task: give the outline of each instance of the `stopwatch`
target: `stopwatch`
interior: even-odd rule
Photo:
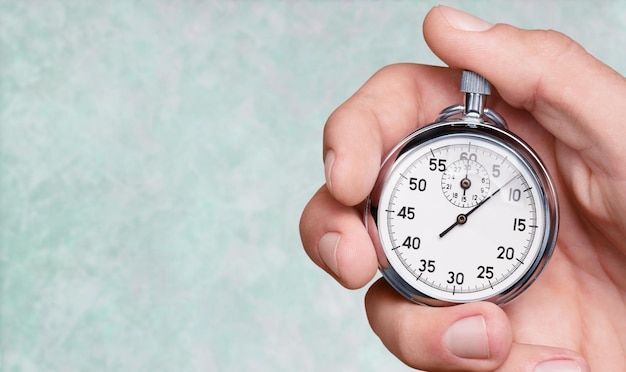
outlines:
[[[486,107],[486,100],[490,92],[490,83],[475,72],[463,71],[460,88],[465,97],[464,104],[445,108],[436,121],[417,130],[401,141],[384,160],[377,181],[366,203],[365,221],[376,250],[380,272],[393,288],[412,301],[425,305],[444,306],[477,301],[489,301],[502,306],[514,299],[530,286],[546,265],[554,249],[558,228],[558,209],[556,193],[547,170],[534,150],[520,138],[508,130],[506,122],[498,113]]]

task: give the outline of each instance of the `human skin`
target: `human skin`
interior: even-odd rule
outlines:
[[[509,371],[626,371],[626,217],[626,153],[622,148],[626,140],[626,127],[623,123],[621,108],[626,100],[626,79],[590,55],[576,42],[556,31],[522,30],[506,24],[493,25],[451,8],[437,6],[424,19],[423,32],[430,49],[451,68],[404,64],[387,66],[373,76],[349,99],[332,113],[325,126],[323,151],[326,182],[308,203],[301,218],[300,229],[304,249],[314,262],[347,288],[358,288],[366,285],[376,275],[377,261],[372,243],[362,221],[363,201],[372,189],[383,157],[404,136],[431,121],[441,109],[459,101],[458,83],[461,70],[472,70],[486,77],[498,91],[489,96],[488,105],[507,119],[510,130],[520,136],[537,151],[552,175],[560,204],[560,231],[553,257],[540,277],[522,296],[503,308],[487,302],[478,302],[443,308],[419,306],[404,299],[382,280],[373,284],[366,295],[365,306],[371,327],[388,349],[407,365],[424,370]]]

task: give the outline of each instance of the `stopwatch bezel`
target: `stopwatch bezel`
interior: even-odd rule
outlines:
[[[437,306],[447,306],[476,301],[488,301],[503,306],[519,296],[535,281],[547,264],[555,248],[559,225],[558,202],[555,190],[546,167],[532,148],[523,140],[508,130],[477,120],[462,119],[449,119],[429,124],[413,132],[396,145],[384,160],[374,187],[366,202],[365,215],[365,224],[376,250],[380,272],[394,289],[413,302],[424,305]],[[452,134],[468,134],[482,137],[509,149],[527,168],[540,188],[539,193],[545,217],[545,229],[539,250],[526,272],[517,282],[502,291],[487,298],[480,298],[470,301],[451,302],[429,296],[407,283],[390,263],[382,246],[381,239],[378,229],[378,206],[383,188],[394,168],[402,159],[404,154],[423,143]]]

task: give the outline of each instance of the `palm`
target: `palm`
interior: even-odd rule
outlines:
[[[550,262],[535,284],[522,296],[505,308],[513,328],[515,342],[559,347],[575,350],[585,355],[589,362],[600,370],[625,370],[625,365],[615,365],[624,361],[623,346],[626,341],[626,326],[623,321],[626,316],[626,254],[626,244],[615,244],[620,233],[624,231],[624,221],[612,218],[611,213],[625,203],[621,193],[605,194],[611,190],[619,190],[620,186],[615,178],[599,176],[593,157],[586,157],[571,149],[542,129],[531,116],[503,106],[515,118],[522,119],[510,123],[512,130],[518,132],[533,145],[551,170],[559,198],[560,212],[560,229],[556,249]],[[612,170],[612,174],[620,174],[620,170]],[[599,191],[594,195],[590,187]]]

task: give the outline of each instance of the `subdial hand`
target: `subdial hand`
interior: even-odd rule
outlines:
[[[461,187],[463,190],[463,195],[465,198],[467,190],[471,185],[471,182],[468,177],[469,173],[470,164],[469,161],[469,157],[467,163],[466,168],[466,172],[465,176],[461,181]]]

